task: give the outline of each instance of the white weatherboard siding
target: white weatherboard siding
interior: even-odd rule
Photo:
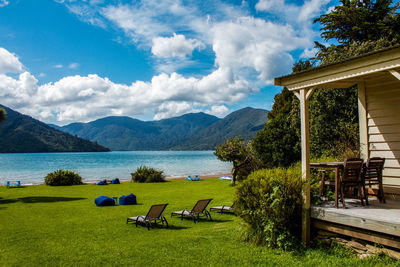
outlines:
[[[400,186],[400,81],[394,77],[386,76],[384,80],[376,80],[366,83],[367,122],[368,128],[369,157],[382,157],[386,158],[385,167],[383,174],[383,181],[384,185],[396,186]]]

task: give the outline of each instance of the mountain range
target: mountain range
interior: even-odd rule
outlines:
[[[109,149],[100,145],[55,129],[44,123],[15,111],[7,107],[0,105],[6,112],[6,120],[0,123],[0,153],[22,153],[45,152],[102,152],[109,151]]]
[[[127,150],[213,150],[217,144],[224,143],[227,138],[231,138],[238,135],[242,137],[246,140],[253,138],[260,129],[262,129],[267,120],[267,110],[251,108],[247,107],[232,113],[221,119],[215,116],[203,113],[191,113],[176,117],[155,121],[143,121],[128,117],[115,116],[107,117],[86,123],[72,123],[61,127],[56,125],[50,125],[57,129],[97,143],[114,150],[122,151]]]

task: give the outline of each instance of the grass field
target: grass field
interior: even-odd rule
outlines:
[[[228,183],[213,178],[197,182],[177,181],[155,184],[143,184],[127,183],[103,186],[88,185],[57,187],[42,185],[8,189],[0,187],[0,266],[119,266],[123,265],[138,266],[148,265],[153,266],[259,266],[385,266],[399,264],[393,260],[383,256],[361,261],[349,252],[339,247],[321,247],[291,252],[259,247],[238,240],[239,219],[233,215],[213,213],[213,222],[202,220],[196,224],[189,220],[181,221],[178,217],[171,218],[169,214],[173,211],[192,207],[198,199],[213,198],[211,205],[231,204],[234,189]],[[171,228],[157,227],[148,231],[146,227],[137,227],[133,224],[126,225],[126,217],[146,214],[151,204],[169,203],[165,214]],[[98,196],[103,195],[111,197],[125,195],[133,192],[137,197],[138,205],[106,207],[96,207],[93,200]]]

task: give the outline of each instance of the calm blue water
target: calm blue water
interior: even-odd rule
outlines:
[[[60,169],[66,169],[78,172],[85,181],[98,180],[102,178],[111,178],[130,179],[130,173],[136,170],[138,166],[145,165],[157,168],[163,170],[167,176],[182,176],[190,174],[201,174],[199,175],[227,173],[231,171],[231,164],[219,161],[213,154],[213,151],[116,151],[104,153],[24,153],[12,154],[0,154],[0,183],[3,184],[7,180],[21,180],[23,184],[36,183],[43,183],[47,173]]]

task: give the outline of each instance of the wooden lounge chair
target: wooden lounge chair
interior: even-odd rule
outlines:
[[[373,185],[377,185],[378,189],[377,194],[369,194],[367,190],[365,192],[365,198],[367,206],[368,204],[368,195],[378,196],[379,201],[385,203],[385,201],[382,182],[382,174],[385,161],[385,158],[374,157],[373,158],[369,158],[363,169],[362,177],[364,185],[367,186],[371,187]]]
[[[195,223],[198,221],[200,216],[204,216],[210,220],[211,221],[212,219],[210,214],[206,209],[207,205],[213,200],[211,199],[206,199],[202,200],[199,200],[195,205],[191,211],[187,210],[176,211],[171,213],[171,217],[175,215],[180,216],[181,216],[181,220],[183,220],[183,217],[189,217],[193,219]]]
[[[130,221],[135,221],[136,227],[137,227],[138,222],[143,224],[147,226],[148,230],[150,230],[151,222],[152,220],[156,224],[157,224],[157,220],[161,220],[162,224],[166,223],[166,227],[168,227],[168,223],[166,219],[162,214],[168,204],[160,204],[156,205],[152,205],[146,216],[142,216],[128,217],[127,219],[127,223]]]
[[[227,205],[211,207],[210,210],[211,212],[212,210],[219,211],[221,213],[227,212],[230,213],[234,213],[234,204],[232,204],[232,206]]]
[[[344,195],[344,190],[346,186],[349,188],[357,186],[358,190],[358,194],[362,205],[364,205],[363,198],[364,200],[365,187],[362,181],[361,174],[362,169],[363,165],[363,159],[354,158],[352,159],[346,159],[344,162],[344,168],[342,174],[340,178],[340,185],[341,199],[343,206],[343,208],[346,208],[344,199],[345,193]]]

